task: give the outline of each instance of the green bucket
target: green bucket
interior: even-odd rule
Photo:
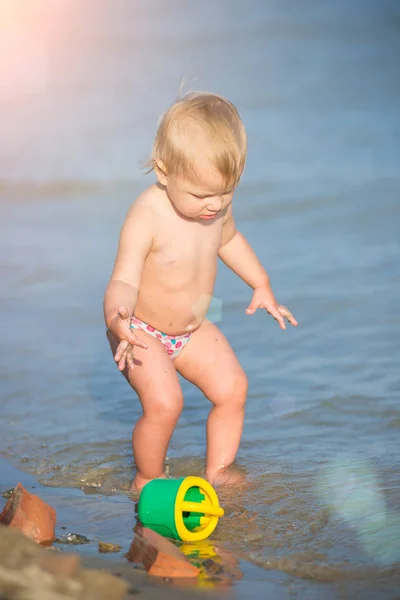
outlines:
[[[143,487],[140,497],[138,507],[138,516],[140,521],[144,526],[149,528],[164,536],[173,538],[180,539],[175,523],[175,500],[180,486],[185,477],[177,479],[154,479]]]
[[[172,479],[155,479],[145,485],[141,492],[138,507],[138,517],[143,526],[147,527],[164,536],[184,541],[196,541],[204,539],[209,536],[216,527],[219,518],[225,513],[219,505],[218,497],[210,484],[202,478],[190,476]]]

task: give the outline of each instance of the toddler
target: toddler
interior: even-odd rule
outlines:
[[[254,291],[246,312],[250,315],[260,308],[267,310],[285,330],[285,317],[294,327],[298,323],[288,309],[277,303],[267,274],[245,237],[237,230],[232,209],[233,194],[239,183],[246,162],[247,142],[245,129],[236,109],[231,102],[214,93],[189,93],[173,104],[162,117],[154,143],[151,158],[151,167],[157,180],[134,201],[122,226],[115,265],[105,293],[104,311],[110,344],[117,364],[140,399],[143,413],[133,429],[132,444],[136,473],[131,489],[138,491],[153,478],[163,477],[164,462],[169,442],[183,407],[183,396],[177,373],[197,386],[212,404],[207,423],[205,477],[213,484],[231,483],[236,476],[230,467],[237,453],[242,432],[247,389],[247,378],[229,343],[216,325],[206,319],[216,277],[218,257]]]

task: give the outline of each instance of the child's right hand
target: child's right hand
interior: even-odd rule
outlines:
[[[114,357],[119,369],[123,371],[127,365],[129,369],[134,369],[134,356],[133,352],[134,346],[137,346],[147,350],[147,345],[138,338],[132,331],[130,327],[131,316],[125,306],[121,306],[118,311],[117,315],[111,321],[109,329],[115,338],[120,342]]]

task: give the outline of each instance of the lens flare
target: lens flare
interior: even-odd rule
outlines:
[[[387,565],[398,561],[400,557],[400,515],[388,513],[384,495],[380,487],[380,483],[374,467],[369,461],[346,455],[330,461],[317,478],[316,489],[319,498],[329,509],[333,513],[345,522],[356,531],[360,544],[365,552],[377,563]]]

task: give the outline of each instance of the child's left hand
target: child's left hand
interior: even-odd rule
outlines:
[[[297,321],[289,310],[285,307],[278,304],[270,287],[268,286],[262,286],[254,289],[253,297],[251,302],[246,311],[247,314],[254,314],[258,308],[263,308],[276,319],[283,330],[286,329],[285,318],[294,326],[298,325]]]

